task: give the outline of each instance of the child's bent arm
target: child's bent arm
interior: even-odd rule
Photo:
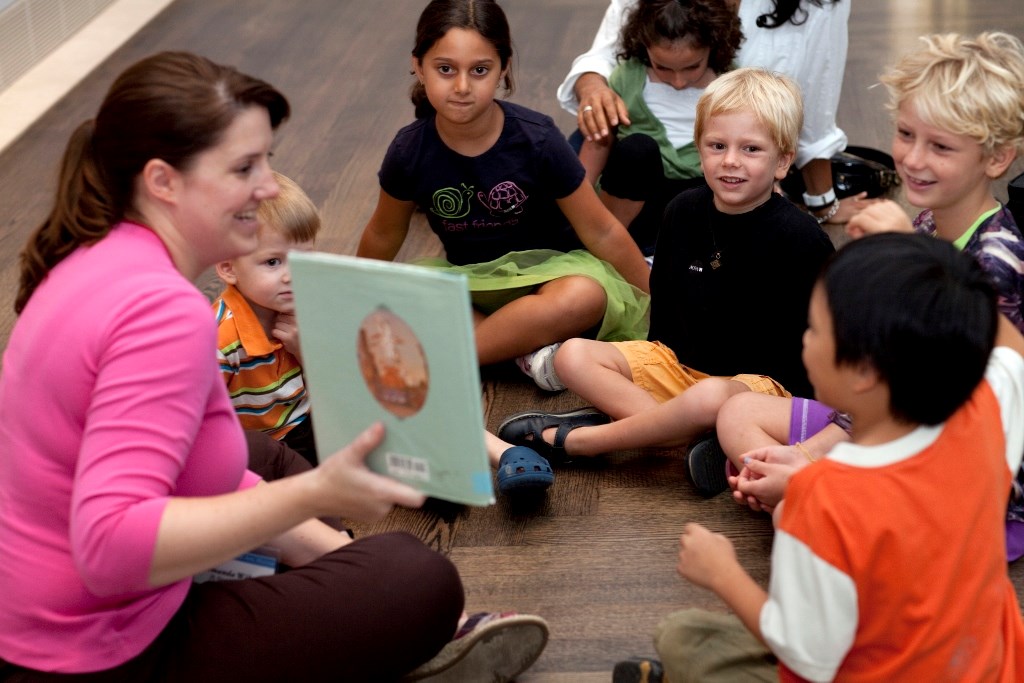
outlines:
[[[737,560],[734,547],[727,537],[712,532],[697,523],[688,523],[681,534],[677,570],[682,577],[695,584],[713,591],[727,604],[753,635],[763,642],[760,626],[760,613],[767,600],[767,594],[745,571]]]
[[[398,200],[381,189],[375,210],[364,230],[357,249],[357,256],[389,261],[393,260],[404,242],[407,235],[412,214],[415,206],[413,202]]]
[[[612,140],[608,138],[597,141],[584,140],[580,150],[579,158],[586,172],[586,182],[592,186],[595,186],[607,162],[610,152]]]
[[[569,220],[580,239],[592,254],[612,265],[624,279],[648,294],[650,269],[636,244],[622,225],[601,202],[592,186],[584,182],[572,194],[558,201],[558,205]]]

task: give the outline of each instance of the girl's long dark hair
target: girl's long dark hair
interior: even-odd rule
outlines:
[[[800,6],[804,0],[774,0],[774,11],[759,16],[756,21],[756,25],[760,28],[776,28],[788,22],[798,25],[803,24],[807,19],[807,11]],[[836,3],[840,0],[805,0],[821,8],[825,1]]]
[[[501,67],[506,73],[504,80],[506,95],[511,95],[514,90],[514,82],[510,65],[513,55],[513,48],[508,21],[501,7],[493,0],[432,0],[422,12],[417,25],[415,44],[411,55],[422,64],[423,56],[450,30],[455,28],[473,30],[494,46],[499,56]],[[415,107],[417,118],[424,118],[435,112],[427,98],[424,85],[416,81],[410,90],[410,98]]]
[[[36,289],[54,267],[78,247],[100,241],[114,225],[131,214],[135,179],[151,159],[161,159],[179,170],[186,170],[198,154],[216,145],[239,112],[253,105],[267,109],[274,129],[289,115],[289,104],[282,94],[265,82],[199,56],[183,52],[163,52],[142,60],[124,71],[111,86],[95,118],[81,123],[71,136],[62,159],[54,203],[48,218],[36,229],[20,255],[20,280],[14,308],[19,315]]]

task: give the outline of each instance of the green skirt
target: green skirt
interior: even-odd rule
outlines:
[[[610,265],[585,250],[576,250],[566,253],[550,250],[531,250],[510,253],[500,258],[489,262],[456,266],[441,258],[428,258],[415,261],[420,265],[435,267],[466,275],[473,305],[487,315],[516,299],[530,293],[542,284],[565,276],[582,275],[597,281],[605,291],[607,301],[605,314],[597,335],[599,341],[622,341],[647,338],[650,296],[629,283]]]

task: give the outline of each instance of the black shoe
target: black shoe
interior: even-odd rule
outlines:
[[[642,657],[636,657],[616,663],[613,672],[613,683],[662,683],[664,679],[663,667],[659,661],[655,659]]]
[[[497,434],[499,438],[507,442],[532,448],[550,461],[565,462],[567,458],[564,449],[565,439],[570,431],[579,427],[604,425],[610,423],[610,417],[594,408],[590,407],[562,413],[544,413],[533,411],[522,412],[509,416],[499,427]],[[556,427],[556,432],[553,445],[546,443],[542,437],[543,430]]]
[[[698,491],[702,496],[710,498],[724,491],[729,488],[726,472],[727,457],[723,450],[716,436],[713,434],[696,442],[689,450],[687,454],[687,466],[691,479]]]

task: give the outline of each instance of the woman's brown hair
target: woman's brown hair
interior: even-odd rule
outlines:
[[[291,112],[286,98],[268,83],[194,54],[183,52],[163,52],[142,60],[125,70],[111,86],[95,118],[85,121],[72,133],[61,163],[55,199],[50,214],[34,232],[20,255],[20,280],[14,308],[20,315],[30,297],[52,268],[79,247],[102,239],[113,225],[131,215],[135,180],[148,161],[159,158],[182,172],[187,170],[198,154],[216,145],[239,112],[253,106],[265,108],[275,129]]]

